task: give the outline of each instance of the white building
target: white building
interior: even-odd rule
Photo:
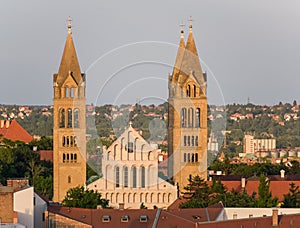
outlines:
[[[116,207],[124,203],[124,208],[138,209],[142,203],[150,209],[156,206],[160,208],[167,208],[171,203],[177,199],[177,187],[158,177],[158,156],[159,150],[153,147],[143,139],[143,137],[130,125],[123,133],[109,148],[104,150],[102,160],[102,168],[103,178],[97,180],[86,187],[89,189],[97,190],[102,196],[110,201],[110,206]]]
[[[14,193],[13,202],[14,200],[14,211],[17,212],[18,216],[18,223],[25,225],[27,226],[25,227],[34,227],[34,188],[29,186],[27,187],[22,189],[15,192]]]
[[[274,139],[254,139],[254,136],[252,135],[245,135],[244,138],[244,153],[249,153],[253,154],[257,152],[270,151],[275,150],[276,148],[276,140]]]

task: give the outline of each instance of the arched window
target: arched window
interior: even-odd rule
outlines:
[[[198,162],[198,153],[195,153],[195,162]]]
[[[181,125],[182,127],[186,127],[187,116],[186,115],[186,108],[182,108],[181,113]]]
[[[193,85],[193,88],[194,92],[193,90],[194,94],[194,97],[196,97],[196,87],[197,86]]]
[[[138,138],[135,138],[134,143],[134,160],[136,160],[137,146]]]
[[[195,146],[198,146],[198,136],[196,136],[195,139]]]
[[[68,110],[68,117],[67,128],[72,128],[72,110],[70,107]]]
[[[137,169],[134,165],[132,168],[132,187],[135,188],[137,187]]]
[[[60,111],[59,126],[60,128],[64,128],[65,126],[65,109],[61,109]]]
[[[71,152],[70,156],[71,164],[73,161],[73,154]]]
[[[190,154],[189,152],[188,155],[188,161],[186,162],[190,162],[191,161]]]
[[[184,153],[184,162],[187,162],[187,155],[188,154]]]
[[[133,142],[130,140],[132,140],[131,137],[132,132],[128,132],[128,140],[127,151],[130,153],[134,152],[133,151]]]
[[[67,152],[66,157],[67,162],[69,162],[70,158],[69,154]]]
[[[120,170],[118,166],[115,168],[115,185],[117,188],[120,187]]]
[[[145,145],[144,143],[141,147],[141,160],[144,160],[144,149]]]
[[[79,128],[79,109],[75,109],[74,112],[74,128]]]
[[[192,136],[192,146],[194,146],[194,136]]]
[[[70,136],[70,145],[72,148],[74,144],[74,140],[73,136]]]
[[[190,146],[190,136],[188,136],[188,146]]]
[[[62,146],[65,147],[66,143],[66,137],[64,135],[62,138]]]
[[[187,145],[186,140],[186,136],[184,136],[184,146],[186,146]]]
[[[197,108],[196,111],[196,116],[195,127],[199,128],[201,123],[200,120],[200,108]]]
[[[66,154],[64,152],[63,154],[63,163],[65,163],[66,158]]]
[[[191,89],[190,85],[188,85],[186,91],[186,96],[189,97],[191,96]]]
[[[113,155],[115,161],[116,159],[117,149],[117,145],[118,145],[117,143],[114,147],[114,152]]]
[[[189,128],[193,127],[194,123],[194,112],[193,108],[189,108],[188,111],[188,126]]]
[[[141,187],[144,188],[145,188],[145,168],[143,165],[141,168]]]
[[[125,166],[124,169],[124,188],[127,188],[128,186],[128,167]]]
[[[68,183],[71,183],[71,176],[68,176]]]

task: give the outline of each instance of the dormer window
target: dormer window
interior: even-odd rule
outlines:
[[[148,220],[147,215],[141,215],[140,218],[140,222],[147,222],[147,218]]]
[[[102,222],[110,222],[111,219],[109,215],[103,215],[102,218]]]
[[[121,218],[121,222],[128,222],[129,220],[129,216],[127,215],[123,215]]]

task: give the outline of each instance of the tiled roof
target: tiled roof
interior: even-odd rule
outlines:
[[[0,135],[2,135],[2,137],[13,141],[24,141],[22,142],[28,143],[32,141],[33,139],[34,138],[15,120],[0,120]]]

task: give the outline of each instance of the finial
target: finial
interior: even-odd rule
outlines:
[[[71,27],[72,29],[71,21],[72,23],[72,20],[70,16],[69,16],[67,20],[68,24],[68,34],[72,34]]]
[[[179,25],[181,28],[181,38],[184,38],[184,31],[185,23],[184,25],[182,21],[180,25]]]
[[[132,127],[133,122],[131,120],[129,123],[129,127]]]
[[[192,32],[192,24],[193,20],[191,15],[189,20],[188,20],[190,24],[189,27],[190,32]]]

